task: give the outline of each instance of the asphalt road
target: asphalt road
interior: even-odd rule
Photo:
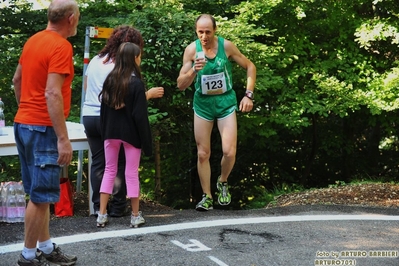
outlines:
[[[243,211],[235,211],[215,210],[203,213],[192,210],[164,212],[143,214],[147,221],[145,226],[135,229],[128,228],[129,217],[115,218],[111,220],[109,225],[102,229],[97,228],[94,217],[67,218],[51,221],[51,231],[53,239],[64,251],[78,256],[77,266],[96,265],[149,265],[199,265],[203,266],[264,265],[270,266],[277,265],[333,265],[390,266],[399,265],[399,211],[395,209],[353,207],[343,206],[300,206],[292,207]],[[0,265],[15,265],[23,244],[23,224],[4,224],[0,225]]]

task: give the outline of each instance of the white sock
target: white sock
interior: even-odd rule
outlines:
[[[53,243],[51,239],[48,240],[43,242],[39,242],[39,250],[46,254],[50,254],[54,249]]]
[[[34,248],[28,248],[24,247],[22,253],[23,257],[27,260],[31,260],[35,258],[36,256],[36,250],[38,249]]]

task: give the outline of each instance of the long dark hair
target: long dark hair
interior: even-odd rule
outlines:
[[[115,58],[115,65],[112,71],[108,75],[104,82],[102,91],[99,95],[99,100],[112,108],[119,109],[124,107],[124,99],[127,93],[129,85],[131,79],[133,74],[140,79],[142,78],[140,67],[136,63],[135,58],[140,55],[141,51],[140,47],[133,43],[127,42],[123,42],[120,46],[117,51]]]

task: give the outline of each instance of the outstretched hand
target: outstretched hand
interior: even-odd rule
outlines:
[[[163,97],[164,93],[164,88],[162,87],[154,87],[152,88],[147,91],[147,100],[155,98],[159,98]]]

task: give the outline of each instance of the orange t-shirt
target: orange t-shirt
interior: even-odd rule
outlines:
[[[22,76],[20,104],[16,115],[14,121],[18,123],[33,125],[53,126],[47,109],[47,105],[45,96],[45,92],[48,74],[51,73],[65,74],[65,78],[62,90],[64,109],[64,115],[66,119],[69,115],[71,100],[71,85],[74,74],[73,55],[72,45],[64,38],[57,33],[49,30],[44,30],[33,35],[25,44],[20,58],[19,63],[22,67]]]

